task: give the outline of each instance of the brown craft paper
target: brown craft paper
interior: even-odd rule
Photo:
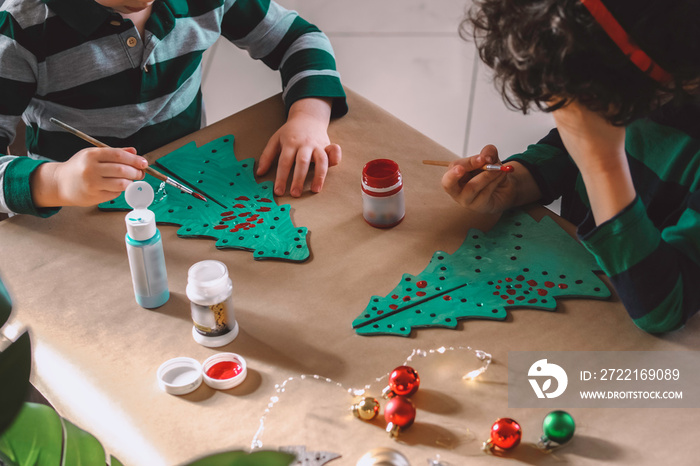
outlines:
[[[438,455],[452,465],[494,463],[478,449],[497,417],[513,417],[524,427],[523,445],[510,456],[531,465],[558,461],[526,444],[538,441],[545,410],[507,408],[508,350],[699,350],[697,317],[684,330],[661,338],[645,334],[635,327],[619,301],[561,300],[556,311],[514,310],[505,321],[463,321],[456,330],[424,329],[409,338],[357,336],[350,325],[372,295],[387,295],[403,273],[420,273],[436,250],[455,252],[470,227],[488,227],[494,219],[469,217],[440,187],[444,168],[422,165],[423,159],[452,160],[455,155],[350,90],[350,114],[331,123],[330,137],[343,148],[342,164],[331,169],[321,194],[309,194],[309,182],[301,198],[282,197],[277,203],[291,203],[294,224],[308,227],[311,258],[302,264],[254,260],[248,251],[216,250],[211,239],[177,239],[177,227],[161,226],[171,297],[167,304],[156,310],[142,309],[134,300],[124,240],[124,214],[88,208],[67,208],[47,220],[22,215],[0,222],[0,273],[13,298],[15,322],[28,326],[34,349],[33,382],[63,416],[95,435],[111,453],[128,465],[176,464],[221,450],[248,449],[277,383],[302,374],[317,374],[349,387],[362,387],[402,363],[412,350],[462,345],[492,353],[494,363],[477,382],[459,383],[465,367],[444,367],[454,382],[442,387],[423,372],[416,422],[396,443],[383,430],[382,422],[366,423],[351,417],[352,397],[330,382],[293,382],[270,412],[262,440],[265,448],[302,444],[310,451],[331,450],[344,456],[331,464],[354,465],[365,452],[376,447],[397,448],[417,466]],[[695,425],[697,410],[648,409],[571,409],[577,424],[577,438],[558,456],[576,464],[691,464],[694,430],[678,426]],[[185,295],[188,267],[206,258],[225,262],[233,282],[235,315],[242,331],[235,341],[220,349],[205,348],[192,340],[189,302]],[[161,362],[182,355],[202,361],[218,351],[234,351],[247,359],[249,374],[242,386],[218,392],[204,385],[187,396],[171,396],[158,389],[156,371]],[[149,154],[151,161],[192,140],[200,144],[233,133],[237,158],[258,157],[270,136],[283,123],[284,109],[279,95]],[[363,164],[376,157],[396,160],[403,174],[407,211],[404,222],[384,231],[367,225],[361,215],[360,175]],[[534,206],[530,212],[536,219],[547,213],[546,209]],[[479,366],[466,352],[461,357],[475,368]],[[274,180],[272,172],[261,180]]]

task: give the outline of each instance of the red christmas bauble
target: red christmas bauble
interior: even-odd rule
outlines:
[[[493,445],[503,449],[510,449],[515,447],[520,443],[522,435],[522,430],[520,425],[515,420],[508,418],[500,418],[491,426],[491,435],[490,440]]]
[[[384,416],[387,423],[390,423],[401,428],[406,428],[411,426],[415,419],[416,413],[416,409],[412,402],[407,398],[400,396],[395,396],[388,401],[384,409]]]
[[[401,396],[410,396],[416,393],[420,384],[420,378],[417,372],[411,366],[399,366],[393,370],[389,376],[389,387],[394,394]]]

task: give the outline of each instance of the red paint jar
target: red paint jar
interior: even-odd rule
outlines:
[[[377,159],[369,162],[363,167],[362,180],[363,216],[367,223],[378,228],[390,228],[400,223],[405,215],[405,206],[402,176],[397,163],[388,159]]]

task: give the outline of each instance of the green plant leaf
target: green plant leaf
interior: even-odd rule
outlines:
[[[60,418],[52,408],[44,405],[32,403],[24,403],[18,415],[13,423],[3,434],[0,438],[0,451],[7,461],[11,464],[22,466],[55,466],[60,464],[61,456],[62,430]]]
[[[204,457],[186,465],[187,466],[288,466],[297,459],[294,455],[277,451],[261,451],[250,453],[243,451],[232,451],[212,455]]]
[[[29,334],[25,332],[14,342],[0,354],[0,434],[10,425],[20,410],[28,392],[31,369],[31,346]]]
[[[110,466],[123,466],[123,465],[118,459],[113,456],[110,456]]]
[[[0,328],[6,323],[9,318],[12,309],[12,305],[10,297],[8,291],[0,279]]]
[[[71,466],[84,466],[102,465],[106,464],[106,458],[104,449],[98,440],[91,434],[79,428],[66,419],[62,419],[64,430],[64,447],[62,465]]]

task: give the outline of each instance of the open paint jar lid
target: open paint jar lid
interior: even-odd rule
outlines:
[[[206,359],[203,364],[203,375],[205,383],[211,387],[217,389],[224,390],[232,388],[241,384],[247,376],[247,365],[245,359],[241,356],[235,353],[218,353]]]
[[[222,390],[229,389],[241,384],[247,376],[247,364],[243,357],[235,353],[219,353],[207,358],[202,365],[197,360],[186,357],[176,357],[165,362],[157,369],[157,377],[160,388],[170,394],[177,395],[184,395],[197,389],[201,384],[202,380],[212,388]]]
[[[157,369],[157,377],[160,388],[168,393],[175,395],[182,395],[192,392],[200,386],[202,381],[202,367],[200,363],[192,358],[184,357],[176,357],[165,362]]]

